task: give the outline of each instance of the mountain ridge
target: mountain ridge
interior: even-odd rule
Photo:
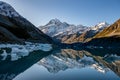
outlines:
[[[119,47],[120,45],[120,19],[118,19],[118,20],[113,23],[113,24],[106,28],[105,29],[94,36],[92,40],[91,38],[91,42],[90,40],[87,44],[86,42],[87,45],[96,46],[110,47]]]
[[[119,33],[120,31],[120,19],[119,19],[107,28],[105,29],[101,32],[97,34],[94,38],[105,37],[107,37],[116,35],[120,35]],[[116,33],[116,34],[115,35],[115,33]]]
[[[96,26],[89,27],[81,25],[76,25],[78,26],[71,24],[69,24],[65,22],[62,22],[58,19],[52,19],[44,26],[39,26],[39,29],[43,31],[44,33],[48,35],[54,39],[56,40],[54,41],[58,41],[62,43],[66,43],[69,44],[77,42],[85,42],[90,40],[87,38],[91,38],[99,32],[101,31],[109,25],[107,22],[102,22],[95,25]]]

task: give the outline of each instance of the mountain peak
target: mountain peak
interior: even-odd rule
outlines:
[[[0,2],[0,14],[5,16],[12,17],[19,17],[20,16],[15,10],[12,6],[5,2],[1,1]]]
[[[120,33],[120,19],[118,20],[107,28],[105,29],[101,32],[94,37],[96,38],[104,37],[108,37],[119,36],[120,35],[119,31]]]
[[[51,20],[50,20],[48,24],[46,25],[59,25],[63,23],[58,19],[56,18]]]
[[[97,24],[93,27],[91,27],[91,30],[95,30],[100,31],[104,29],[104,28],[109,26],[110,25],[106,22],[101,22]]]
[[[106,26],[110,25],[106,22],[101,22],[96,25],[97,26]]]
[[[58,22],[62,22],[58,19],[56,18],[49,21]]]

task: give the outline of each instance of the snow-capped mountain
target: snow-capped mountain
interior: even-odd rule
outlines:
[[[97,34],[96,34],[92,40],[87,43],[87,45],[90,45],[95,46],[93,45],[97,46],[110,47],[119,47],[120,45],[120,19],[119,19],[116,21],[111,25],[103,30]]]
[[[104,29],[110,25],[106,22],[102,22],[100,23],[99,23],[93,27],[91,27],[91,31],[92,30],[99,32],[103,30]]]
[[[44,26],[40,26],[39,29],[41,30],[46,34],[54,38],[55,39],[56,39],[63,43],[71,43],[80,42],[84,42],[86,38],[92,37],[97,34],[97,33],[102,31],[102,30],[108,26],[109,26],[109,24],[105,22],[103,22],[99,23],[92,27],[82,26],[84,25],[78,25],[76,26],[72,24],[69,24],[65,22],[61,22],[61,21],[57,19],[53,19],[49,21],[49,23]],[[86,36],[85,38],[83,37]]]
[[[97,35],[96,34],[96,38],[105,37],[118,36],[120,36],[120,19],[119,19],[107,28],[102,31]]]
[[[70,35],[66,40],[66,36],[63,37],[62,40],[64,43],[71,43],[82,42],[86,42],[90,40],[92,37],[93,39],[93,35],[94,36],[98,33],[102,31],[104,29],[109,26],[109,24],[105,22],[100,22],[102,23],[99,23],[96,25],[92,27],[88,27],[90,28],[86,31],[85,31],[81,34],[76,34]]]
[[[87,27],[82,25],[80,25],[74,26],[76,25],[69,24],[65,22],[61,22],[61,21],[57,19],[54,19],[50,20],[48,24],[44,26],[41,26],[38,28],[48,35],[52,37],[54,37],[60,35],[65,36],[63,35],[68,35],[76,33],[82,33],[90,28]]]

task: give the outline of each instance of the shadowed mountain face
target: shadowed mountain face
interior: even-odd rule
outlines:
[[[37,28],[31,23],[20,15],[8,4],[4,2],[0,1],[0,42],[12,42],[10,41],[22,43],[25,41],[39,42],[46,43],[52,43],[52,39],[46,35]]]
[[[111,25],[107,28],[106,28],[101,32],[95,35],[91,41],[87,43],[88,45],[101,46],[105,46],[109,47],[110,46],[119,47],[120,45],[120,18],[119,20],[115,22],[115,23]]]

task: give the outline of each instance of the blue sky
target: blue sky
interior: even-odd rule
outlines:
[[[33,24],[37,26],[42,25],[44,25],[49,22],[49,20],[56,18],[60,19],[63,22],[67,22],[71,24],[79,25],[80,24],[88,26],[92,26],[96,24],[96,23],[103,22],[105,21],[109,23],[113,23],[115,21],[120,18],[120,0],[1,0],[8,3],[12,5],[15,9],[18,12],[23,16],[33,23]]]

